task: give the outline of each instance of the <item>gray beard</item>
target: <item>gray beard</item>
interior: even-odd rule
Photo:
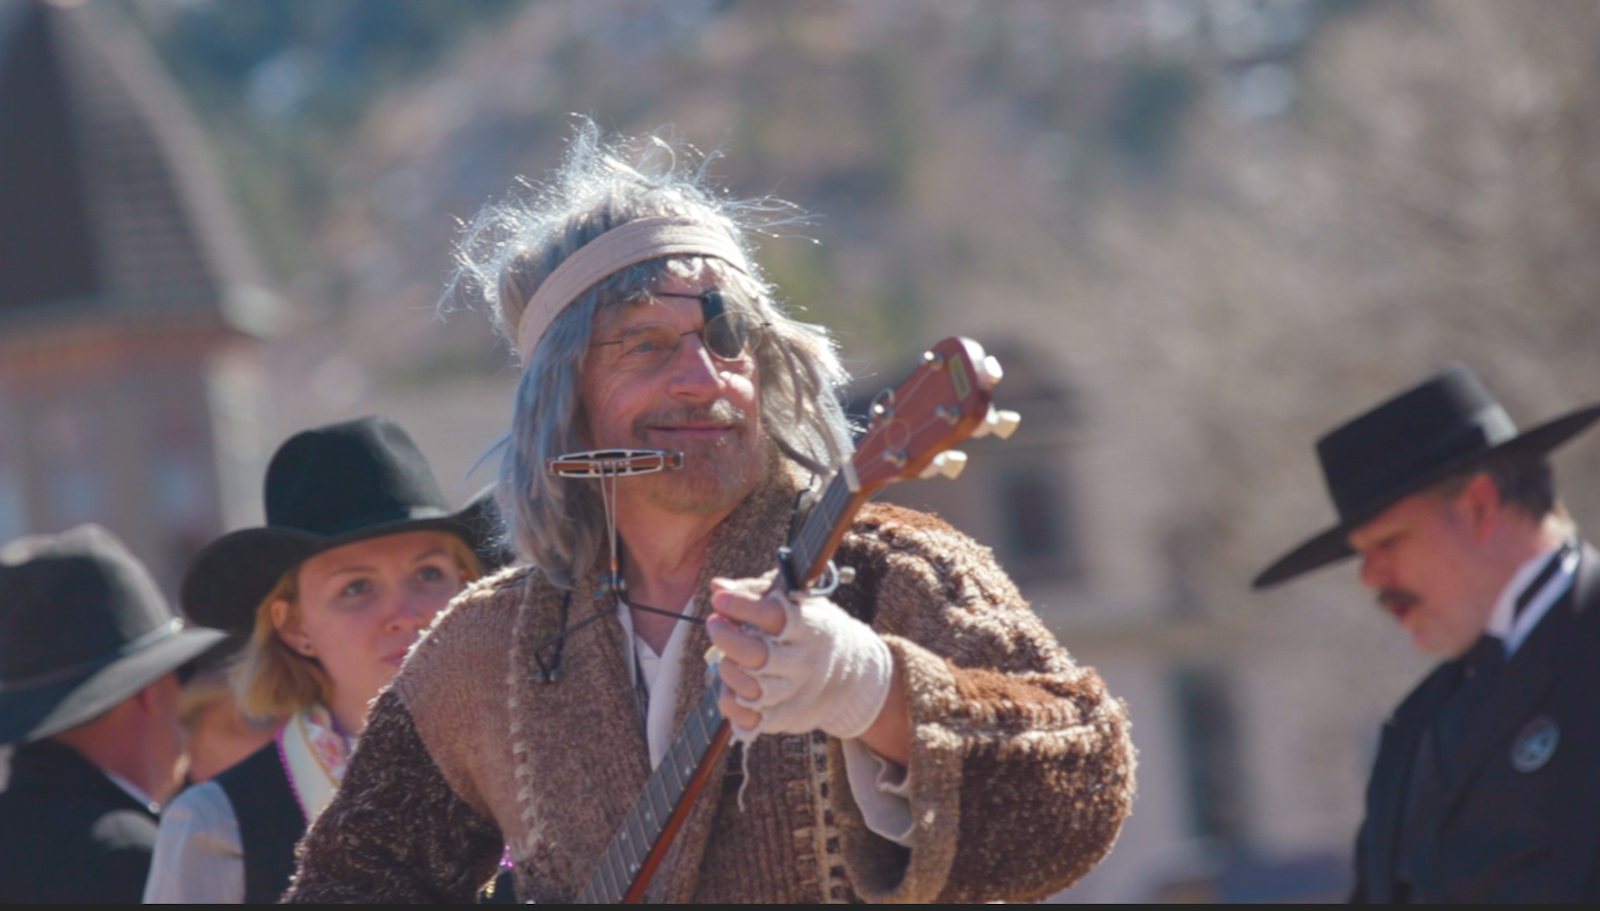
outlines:
[[[736,440],[685,448],[683,469],[640,477],[640,491],[652,505],[664,511],[678,514],[709,515],[729,510],[750,494],[761,482],[768,459],[767,452],[771,445],[742,433]]]
[[[637,446],[648,446],[646,428],[654,424],[683,420],[716,420],[729,422],[737,431],[731,438],[693,443],[683,449],[684,465],[680,470],[639,477],[639,491],[652,505],[666,512],[691,515],[710,515],[730,509],[753,491],[763,477],[769,445],[763,435],[753,431],[750,417],[724,398],[703,407],[685,410],[668,407],[643,415],[634,424],[634,435]]]

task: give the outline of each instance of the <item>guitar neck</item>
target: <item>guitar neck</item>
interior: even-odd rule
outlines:
[[[654,770],[643,792],[616,835],[579,901],[586,903],[632,903],[641,901],[668,848],[715,770],[731,739],[731,729],[718,708],[718,687],[710,685],[678,731],[660,765]],[[783,552],[783,576],[794,588],[812,581],[831,558],[861,503],[868,499],[851,492],[842,472],[835,476]]]

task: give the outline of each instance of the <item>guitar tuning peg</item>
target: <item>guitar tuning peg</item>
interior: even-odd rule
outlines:
[[[1020,422],[1020,413],[1010,410],[991,410],[990,415],[986,420],[992,424],[992,432],[1002,440],[1008,439],[1012,436]]]
[[[949,450],[936,456],[919,477],[925,479],[940,475],[952,480],[957,479],[967,465],[967,455],[963,452],[956,450]]]
[[[965,452],[957,450],[949,450],[942,454],[943,463],[940,468],[940,473],[947,479],[954,480],[959,477],[966,467],[968,458]]]
[[[979,367],[980,372],[987,377],[991,385],[997,384],[1004,378],[1004,372],[998,359],[992,355],[986,355]]]
[[[1020,416],[1017,412],[1008,410],[997,410],[991,405],[983,422],[974,430],[973,437],[979,438],[994,435],[1002,439],[1008,439],[1014,432],[1020,421]]]

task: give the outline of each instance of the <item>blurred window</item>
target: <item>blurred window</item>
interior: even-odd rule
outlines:
[[[29,532],[27,494],[24,455],[21,443],[22,435],[16,412],[9,407],[5,401],[0,400],[0,546]]]
[[[1173,678],[1174,700],[1177,709],[1189,790],[1191,822],[1195,836],[1214,839],[1228,846],[1236,846],[1242,837],[1241,774],[1237,744],[1237,725],[1227,679],[1223,673],[1214,669],[1185,668],[1178,671]]]
[[[170,393],[156,404],[158,416],[153,425],[156,430],[153,471],[153,505],[156,517],[165,526],[209,526],[210,511],[208,456],[205,437],[194,403]]]
[[[59,530],[90,521],[106,522],[106,483],[103,444],[97,423],[84,403],[64,402],[44,414],[38,429],[47,481],[46,488],[51,524]]]
[[[1067,532],[1069,526],[1065,498],[1059,488],[1054,473],[1041,465],[1009,470],[1001,476],[997,501],[1001,516],[1002,539],[1007,569],[1020,581],[1072,577],[1077,571],[1076,556]]]
[[[0,546],[9,541],[27,533],[25,491],[19,471],[5,459],[5,454],[0,454]]]
[[[22,501],[24,497],[21,474],[9,465],[0,460],[0,546],[9,541],[27,534],[27,504]]]
[[[177,381],[153,386],[151,427],[153,432],[150,463],[151,507],[163,546],[154,569],[158,575],[176,580],[184,568],[218,530],[211,453],[206,426],[206,404],[190,376]]]

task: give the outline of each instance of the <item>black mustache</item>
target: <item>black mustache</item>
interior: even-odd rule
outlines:
[[[1405,610],[1413,607],[1420,602],[1420,596],[1407,590],[1399,588],[1387,588],[1380,591],[1376,597],[1377,602],[1383,607],[1391,611]]]

